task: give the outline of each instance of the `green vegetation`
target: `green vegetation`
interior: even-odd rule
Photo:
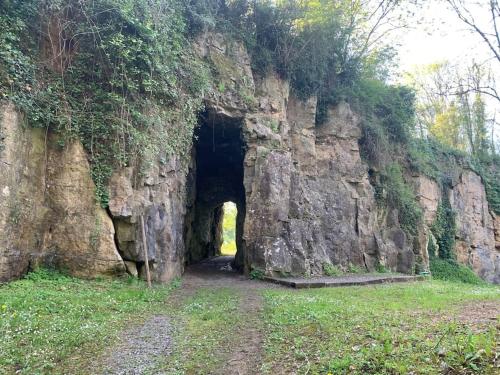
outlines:
[[[55,1],[21,0],[7,0],[0,3],[0,99],[8,99],[26,114],[29,125],[62,133],[63,140],[80,139],[89,154],[98,199],[104,207],[108,202],[107,182],[114,168],[127,165],[139,165],[143,171],[161,154],[185,155],[189,150],[202,96],[208,85],[208,71],[190,51],[182,1],[148,0]]]
[[[202,287],[193,294],[184,293],[184,298],[173,298],[167,303],[171,288],[158,286],[149,291],[141,281],[83,281],[46,270],[38,270],[22,280],[0,287],[0,333],[3,341],[0,347],[0,372],[25,374],[88,373],[105,348],[118,342],[119,332],[155,314],[169,315],[177,328],[174,332],[172,353],[156,362],[155,369],[171,374],[192,373],[210,373],[220,368],[232,350],[242,344],[237,329],[251,318],[263,319],[266,329],[262,331],[264,343],[263,373],[361,374],[370,373],[387,374],[404,373],[435,374],[445,366],[455,373],[494,374],[497,337],[493,320],[490,325],[481,318],[482,303],[499,303],[500,289],[477,281],[477,285],[439,281],[434,281],[366,287],[350,287],[314,290],[278,289],[262,284],[257,292],[264,295],[264,310],[239,311],[239,307],[246,294],[238,287]],[[453,276],[454,268],[446,271]],[[467,313],[467,319],[458,317]]]
[[[223,243],[221,247],[221,255],[232,255],[236,254],[237,247],[236,246],[236,224],[237,208],[235,204],[231,202],[226,202],[223,207]]]
[[[265,274],[266,273],[262,270],[258,269],[252,269],[250,272],[250,278],[254,280],[260,280],[264,278]]]
[[[469,268],[458,263],[452,259],[448,259],[430,258],[430,270],[434,279],[456,282],[460,282],[469,284],[480,285],[484,285],[487,283],[480,278]]]
[[[0,336],[2,340],[0,347],[0,373],[38,374],[59,373],[74,373],[73,369],[88,365],[98,353],[111,344],[116,342],[120,331],[163,309],[165,300],[170,293],[171,287],[156,287],[150,290],[141,282],[133,280],[126,282],[125,280],[85,281],[69,277],[56,272],[41,269],[27,275],[25,279],[9,283],[0,287]]]
[[[438,207],[435,220],[431,228],[433,235],[435,236],[438,247],[438,256],[442,259],[454,259],[455,256],[454,251],[456,229],[455,218],[455,214],[452,209],[448,198],[446,194],[443,194],[442,199]]]
[[[387,166],[380,176],[380,184],[376,188],[376,197],[379,203],[385,207],[393,207],[398,209],[398,219],[402,229],[409,235],[416,235],[422,218],[422,214],[421,209],[416,201],[415,195],[412,189],[405,183],[400,166],[394,163]]]
[[[419,137],[417,149],[410,151],[413,166],[439,181],[449,176],[458,163],[472,168],[482,177],[486,187],[487,198],[491,208],[496,213],[500,213],[500,166],[498,152],[498,141],[494,129],[498,124],[495,118],[494,104],[500,100],[495,90],[494,76],[485,64],[479,64],[475,61],[460,64],[445,61],[420,67],[408,75],[408,84],[414,88],[417,94],[417,100],[415,104],[416,120],[417,124],[416,131]],[[494,106],[488,112],[487,103]]]
[[[241,323],[241,317],[237,313],[240,296],[236,290],[229,288],[201,288],[194,296],[190,298],[177,310],[172,315],[178,317],[179,330],[175,336],[176,343],[173,353],[158,364],[158,372],[167,371],[166,374],[207,374],[218,368],[223,362],[223,354],[231,348],[232,330]]]
[[[327,374],[402,374],[410,373],[427,374],[440,373],[445,366],[452,373],[470,373],[495,374],[494,364],[498,337],[493,324],[481,329],[476,325],[473,330],[463,322],[454,319],[466,309],[471,310],[480,301],[500,299],[500,289],[432,281],[373,287],[355,287],[298,291],[284,290],[269,290],[265,292],[265,321],[266,325],[264,373]]]
[[[500,215],[500,155],[494,155],[490,156],[483,156],[481,159],[474,162],[474,170],[481,176],[486,189],[486,194],[490,209],[498,215]]]
[[[328,263],[323,263],[323,273],[327,276],[339,276],[343,273],[341,269],[336,265],[335,265]]]

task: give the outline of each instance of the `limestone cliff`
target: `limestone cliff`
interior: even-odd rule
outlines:
[[[217,254],[221,239],[221,205],[230,199],[238,205],[236,266],[247,271],[258,269],[268,274],[288,274],[309,275],[322,274],[325,265],[334,264],[344,269],[354,266],[371,271],[380,266],[389,270],[407,273],[428,269],[427,245],[442,193],[437,183],[425,176],[408,174],[424,213],[424,221],[416,236],[410,236],[400,227],[397,210],[378,205],[370,178],[370,168],[360,156],[359,142],[361,137],[360,118],[344,101],[328,109],[327,121],[316,124],[317,100],[313,97],[305,101],[298,99],[290,89],[288,82],[272,74],[265,77],[254,77],[248,55],[242,44],[226,40],[221,34],[204,34],[195,44],[196,51],[214,70],[216,79],[205,99],[205,110],[200,115],[190,160],[163,154],[144,172],[131,166],[116,171],[109,182],[110,199],[108,211],[96,204],[87,156],[79,142],[61,145],[57,135],[23,126],[21,115],[10,105],[2,106],[0,170],[0,280],[15,279],[37,264],[52,265],[83,277],[124,272],[126,264],[129,273],[144,272],[144,263],[139,216],[144,215],[149,260],[155,280],[165,282],[181,274],[186,264]],[[499,219],[490,213],[481,178],[472,171],[464,168],[448,193],[450,202],[457,215],[456,255],[459,261],[470,266],[487,281],[500,282]]]
[[[93,277],[106,274],[118,274],[124,272],[124,265],[115,245],[114,238],[115,229],[107,212],[96,204],[94,188],[86,155],[80,143],[74,142],[63,147],[59,145],[57,137],[25,126],[21,115],[10,104],[0,108],[2,143],[0,163],[0,184],[1,188],[0,207],[0,281],[5,281],[22,276],[29,268],[39,264],[54,266],[81,277]]]

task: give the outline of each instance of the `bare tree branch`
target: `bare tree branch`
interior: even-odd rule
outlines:
[[[486,31],[485,29],[486,25],[478,25],[473,16],[470,9],[466,7],[464,0],[446,0],[460,20],[470,27],[473,31],[481,37],[500,64],[500,37],[497,26],[498,18],[500,18],[499,5],[498,0],[490,0],[488,6],[492,16],[493,32]],[[492,36],[495,41],[492,41]]]

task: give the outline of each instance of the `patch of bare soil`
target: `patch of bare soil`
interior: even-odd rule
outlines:
[[[232,270],[230,264],[232,257],[217,257],[188,268],[182,279],[182,286],[171,295],[168,303],[179,309],[199,288],[225,288],[229,286],[240,294],[240,302],[238,314],[241,318],[242,323],[234,330],[228,351],[214,354],[221,356],[223,365],[212,373],[217,374],[227,374],[244,375],[259,374],[262,362],[263,328],[262,314],[263,308],[263,299],[259,290],[280,287],[268,283],[252,280]],[[110,349],[104,358],[103,364],[99,366],[104,374],[136,375],[149,373],[154,366],[158,357],[168,355],[172,346],[172,335],[175,323],[175,317],[156,316],[146,321],[143,325],[124,333],[120,342],[116,347]]]
[[[460,306],[456,319],[457,321],[466,325],[474,331],[480,331],[486,329],[494,323],[500,330],[500,324],[499,320],[500,314],[500,301],[473,301]]]
[[[470,329],[472,331],[476,333],[482,332],[489,329],[493,326],[500,330],[500,301],[472,301],[456,306],[456,308],[445,313],[436,314],[423,311],[416,312],[417,315],[422,314],[428,315],[434,324],[437,324],[443,322],[455,322]]]

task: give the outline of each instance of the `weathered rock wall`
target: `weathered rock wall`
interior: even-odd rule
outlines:
[[[110,192],[109,213],[116,229],[116,242],[120,253],[126,263],[129,273],[134,274],[138,271],[141,276],[145,275],[142,230],[140,224],[140,215],[144,220],[148,257],[154,281],[166,282],[179,275],[183,272],[184,242],[184,216],[186,212],[186,196],[185,191],[187,170],[177,158],[166,159],[160,156],[157,162],[144,173],[132,167],[124,168],[113,175],[110,182]]]
[[[463,264],[468,265],[481,277],[489,282],[500,283],[500,252],[496,249],[495,238],[495,219],[489,210],[484,184],[482,182],[481,177],[471,170],[464,170],[461,174],[459,179],[449,194],[449,198],[451,206],[456,213],[456,221],[457,229],[455,251],[458,261]]]
[[[360,119],[345,102],[329,109],[326,123],[316,124],[316,98],[303,101],[295,97],[287,82],[272,74],[264,78],[254,78],[247,52],[241,43],[226,40],[221,34],[205,34],[196,44],[196,50],[214,69],[214,86],[206,95],[206,109],[200,121],[199,137],[190,163],[178,156],[160,155],[149,167],[131,166],[116,171],[110,181],[110,203],[107,211],[96,205],[87,155],[79,142],[73,142],[61,147],[55,135],[22,126],[19,114],[9,104],[1,108],[0,201],[0,281],[19,277],[32,265],[45,264],[63,268],[75,275],[85,277],[124,272],[126,266],[129,273],[144,275],[144,255],[139,217],[144,216],[148,258],[154,280],[164,282],[182,274],[185,264],[215,254],[220,242],[221,206],[228,199],[238,204],[237,264],[246,270],[259,269],[269,274],[289,274],[312,275],[323,273],[325,265],[334,264],[344,269],[356,267],[372,271],[380,265],[389,270],[409,273],[428,268],[427,246],[442,193],[437,183],[425,176],[409,176],[424,212],[424,223],[413,239],[400,228],[397,211],[377,205],[368,165],[361,159],[359,145],[361,134]],[[489,212],[483,185],[478,175],[469,170],[460,170],[449,194],[449,200],[457,215],[457,256],[459,261],[470,266],[485,280],[500,282],[500,220]],[[203,145],[204,130],[209,132],[213,145]]]
[[[451,188],[447,188],[445,192],[455,214],[456,231],[454,252],[458,262],[470,267],[481,277],[489,282],[500,283],[500,270],[499,219],[489,209],[484,185],[479,175],[471,170],[465,169],[457,172],[457,177],[453,179]],[[443,192],[436,181],[424,176],[415,176],[414,184],[418,199],[424,214],[426,242],[431,235],[430,229],[436,218],[438,207],[441,201]]]
[[[361,133],[358,118],[345,103],[330,109],[329,121],[316,127],[316,98],[303,102],[293,96],[287,83],[272,75],[262,79],[254,79],[246,52],[239,44],[225,42],[223,38],[209,35],[200,43],[204,58],[208,58],[219,73],[225,89],[224,93],[215,93],[213,98],[207,102],[208,109],[225,117],[243,118],[243,131],[246,149],[244,165],[244,184],[246,196],[246,215],[243,234],[247,270],[257,268],[269,273],[316,274],[322,273],[324,264],[337,264],[344,268],[352,265],[373,270],[378,264],[395,271],[412,272],[417,260],[426,262],[427,256],[420,253],[426,248],[414,247],[412,239],[408,239],[397,223],[397,212],[378,212],[373,189],[368,180],[368,166],[361,161],[358,143]],[[253,87],[255,100],[249,103],[245,98]]]
[[[32,129],[22,124],[22,118],[12,105],[5,105],[0,108],[2,143],[0,155],[0,282],[21,276],[30,267],[42,264],[66,270],[75,276],[88,277],[120,273],[124,271],[124,265],[114,243],[114,227],[105,210],[96,205],[94,185],[90,176],[90,170],[87,156],[80,143],[73,142],[63,147],[59,146],[58,138],[39,129]]]

